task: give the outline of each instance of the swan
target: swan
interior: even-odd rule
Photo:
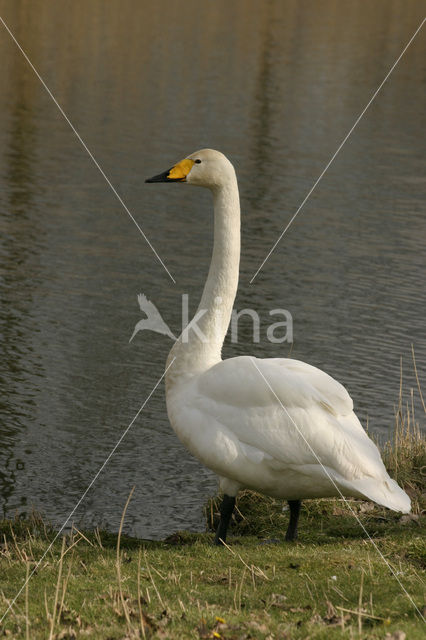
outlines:
[[[188,156],[163,173],[145,180],[150,183],[182,182],[207,188],[212,192],[214,208],[214,243],[210,267],[197,313],[197,329],[185,329],[170,351],[166,365],[166,405],[171,426],[190,453],[219,476],[220,489],[223,494],[215,543],[220,545],[224,542],[238,491],[245,487],[289,502],[290,519],[285,538],[290,541],[297,538],[301,501],[306,498],[350,496],[371,500],[390,509],[406,513],[410,511],[410,498],[387,473],[378,449],[365,432],[353,410],[353,401],[344,387],[322,370],[300,361],[287,358],[259,358],[242,356],[221,360],[221,350],[228,327],[238,284],[240,249],[240,211],[238,186],[234,166],[221,152],[210,149],[203,149]]]

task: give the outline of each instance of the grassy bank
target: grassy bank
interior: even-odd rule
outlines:
[[[17,600],[0,628],[0,634],[16,638],[163,638],[329,638],[340,637],[385,638],[385,634],[403,631],[409,639],[422,638],[424,630],[413,605],[392,573],[389,566],[424,615],[423,582],[426,563],[424,533],[419,520],[389,519],[372,511],[362,512],[358,505],[360,518],[389,565],[384,562],[351,516],[324,512],[320,517],[309,513],[309,507],[302,515],[301,541],[296,544],[268,544],[254,535],[231,537],[229,548],[214,548],[209,535],[178,534],[161,543],[145,543],[129,538],[122,538],[117,562],[117,536],[101,532],[85,534],[76,531],[65,539],[55,543]],[[30,523],[2,523],[1,591],[0,598],[2,609],[6,609],[54,535],[36,522]],[[267,533],[283,533],[271,527]]]
[[[426,566],[424,477],[426,473],[426,447],[416,425],[411,407],[400,403],[396,408],[396,424],[393,439],[384,446],[384,458],[390,471],[411,495],[414,516],[402,516],[361,501],[323,500],[305,501],[301,517],[299,542],[291,544],[281,541],[289,518],[281,502],[245,491],[239,499],[228,548],[212,547],[213,533],[199,534],[178,533],[162,542],[143,541],[99,531],[83,532],[76,530],[52,543],[56,534],[36,514],[28,521],[15,520],[0,522],[0,616],[12,605],[0,626],[0,637],[63,640],[75,638],[109,639],[168,638],[279,639],[336,638],[419,639],[424,637],[424,574]],[[217,498],[205,505],[207,529],[213,527],[217,518]],[[270,539],[280,537],[280,544],[270,543]],[[25,579],[36,569],[26,587]],[[36,564],[49,547],[41,563]]]

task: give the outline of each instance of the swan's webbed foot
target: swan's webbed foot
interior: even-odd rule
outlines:
[[[235,497],[224,494],[220,509],[220,521],[216,533],[215,537],[214,544],[219,546],[223,546],[223,544],[226,540],[227,531],[230,520],[231,519],[235,504]]]
[[[290,519],[288,527],[285,538],[286,541],[293,541],[297,539],[298,535],[298,523],[301,505],[301,500],[288,500],[290,511]]]

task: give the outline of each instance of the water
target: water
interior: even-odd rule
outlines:
[[[400,356],[404,357],[407,390],[414,383],[408,358],[414,342],[420,373],[426,365],[424,267],[425,130],[426,111],[424,103],[425,34],[421,32],[286,235],[251,285],[250,279],[422,19],[422,2],[223,2],[69,2],[0,0],[0,12],[177,281],[174,285],[77,140],[4,28],[0,25],[1,88],[0,99],[1,424],[0,485],[2,516],[38,509],[59,528],[161,376],[171,340],[145,331],[127,344],[135,323],[140,319],[136,296],[141,291],[154,301],[175,333],[179,331],[182,293],[189,293],[191,310],[195,308],[207,273],[212,239],[210,195],[181,185],[144,185],[144,178],[164,170],[193,150],[206,146],[223,150],[235,164],[239,178],[243,216],[241,279],[236,308],[253,307],[267,320],[269,308],[286,307],[294,316],[293,356],[324,368],[350,388],[359,417],[383,438],[393,423],[393,407],[398,395]],[[73,516],[74,522],[116,530],[131,485],[137,485],[127,518],[127,532],[146,538],[159,538],[180,528],[203,530],[201,505],[216,488],[216,478],[186,453],[167,424],[163,388],[160,384]],[[266,342],[251,344],[249,321],[241,322],[240,343],[225,346],[225,356],[252,353],[259,356],[287,355],[289,347]]]

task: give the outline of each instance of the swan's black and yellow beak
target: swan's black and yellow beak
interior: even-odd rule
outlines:
[[[186,158],[175,165],[170,169],[162,173],[152,177],[145,180],[146,183],[171,182],[185,182],[187,176],[191,170],[194,164],[194,160]]]

